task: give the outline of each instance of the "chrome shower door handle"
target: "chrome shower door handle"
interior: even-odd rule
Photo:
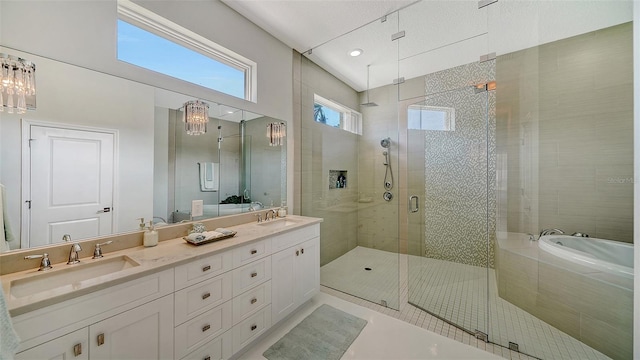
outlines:
[[[419,203],[418,205],[419,200],[418,196],[415,195],[411,195],[409,198],[409,212],[411,213],[415,213],[419,211]],[[414,204],[416,205],[414,206],[412,206],[412,201],[415,200]]]

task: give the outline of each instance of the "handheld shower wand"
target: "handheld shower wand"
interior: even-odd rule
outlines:
[[[388,150],[384,150],[382,154],[384,155],[385,159],[383,164],[386,166],[385,172],[384,183],[384,189],[388,191],[393,188],[393,175],[390,163],[390,155]],[[386,149],[390,149],[391,141],[389,137],[381,140],[381,146]]]

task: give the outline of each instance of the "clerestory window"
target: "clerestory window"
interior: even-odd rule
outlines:
[[[362,136],[362,115],[354,110],[338,103],[324,98],[314,93],[314,121],[357,134]]]
[[[242,99],[255,101],[256,63],[152,12],[127,0],[118,0],[117,44],[117,59],[138,66]]]

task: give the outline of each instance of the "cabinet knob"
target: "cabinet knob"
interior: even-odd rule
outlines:
[[[207,266],[202,267],[202,271],[205,272],[211,269],[211,266],[209,265],[205,265]]]
[[[296,256],[299,256],[300,253],[299,250],[296,250]]]
[[[252,298],[250,302],[251,304],[255,304],[258,300],[256,298]]]
[[[202,332],[205,332],[210,329],[210,325],[209,324],[205,325],[202,329]]]
[[[251,326],[251,331],[253,331],[257,329],[257,324],[256,326],[255,324]]]
[[[102,334],[97,335],[97,345],[99,346],[103,345],[105,341],[105,337],[104,333],[100,333]]]
[[[258,275],[257,272],[253,272],[252,274],[251,272],[251,277],[253,278],[257,276]]]
[[[209,356],[207,356],[202,359],[204,360],[211,360],[211,357]]]
[[[252,249],[250,252],[251,255],[253,255],[257,254],[258,251],[256,249]]]
[[[75,358],[76,357],[82,354],[82,345],[83,344],[79,343],[75,345],[74,345],[73,349],[74,353]]]
[[[204,300],[210,297],[212,295],[208,292],[202,295],[202,299]]]

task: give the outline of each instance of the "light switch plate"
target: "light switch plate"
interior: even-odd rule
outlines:
[[[202,216],[203,214],[203,200],[194,200],[192,201],[191,210],[191,216],[194,217]]]

